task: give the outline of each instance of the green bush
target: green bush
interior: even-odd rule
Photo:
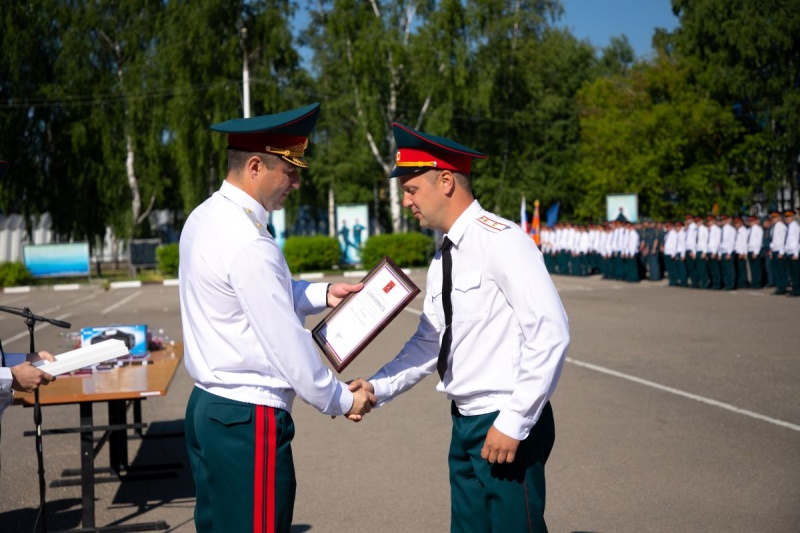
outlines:
[[[0,287],[24,286],[29,284],[33,279],[33,277],[22,262],[6,262],[4,263],[0,263]]]
[[[173,276],[178,274],[179,268],[179,244],[175,243],[176,244],[170,244],[158,246],[156,250],[156,255],[158,264],[158,268],[161,273],[166,276]]]
[[[294,236],[286,239],[283,250],[284,256],[291,272],[296,273],[321,270],[328,270],[339,265],[341,253],[339,243],[336,238],[323,236]]]
[[[427,265],[435,252],[433,239],[421,233],[409,233],[407,234],[392,234],[371,236],[366,242],[361,252],[362,263],[365,269],[373,269],[384,256],[389,256],[399,267],[423,266]]]

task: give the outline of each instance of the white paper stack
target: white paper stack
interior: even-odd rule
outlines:
[[[81,348],[60,354],[55,356],[56,362],[40,361],[33,364],[41,370],[55,376],[104,362],[116,358],[127,355],[129,351],[126,345],[122,340],[111,339],[93,345],[89,345]]]

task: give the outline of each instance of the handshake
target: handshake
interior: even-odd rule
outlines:
[[[351,408],[345,415],[346,418],[356,423],[362,420],[365,414],[369,413],[376,403],[377,399],[374,394],[374,388],[369,382],[359,377],[358,379],[348,382],[348,388],[353,394],[353,404]],[[334,415],[330,418],[336,418]]]

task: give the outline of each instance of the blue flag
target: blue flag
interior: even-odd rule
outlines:
[[[557,202],[551,206],[548,210],[546,215],[547,225],[552,228],[557,222],[560,203]]]

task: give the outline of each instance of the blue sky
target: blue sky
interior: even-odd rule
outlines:
[[[565,15],[554,25],[569,28],[578,39],[588,39],[595,47],[600,48],[607,46],[611,37],[626,34],[638,57],[645,57],[651,52],[651,37],[658,26],[673,31],[678,25],[678,19],[672,13],[670,0],[562,0]]]
[[[638,58],[645,58],[651,51],[651,38],[656,28],[661,27],[671,31],[678,26],[678,19],[672,13],[670,0],[560,0],[565,10],[562,18],[553,25],[569,28],[576,37],[582,40],[586,39],[598,49],[608,45],[611,37],[626,34]],[[296,26],[301,27],[308,24],[308,17],[304,5],[301,1],[294,18]],[[307,50],[301,49],[301,54],[306,60]]]

